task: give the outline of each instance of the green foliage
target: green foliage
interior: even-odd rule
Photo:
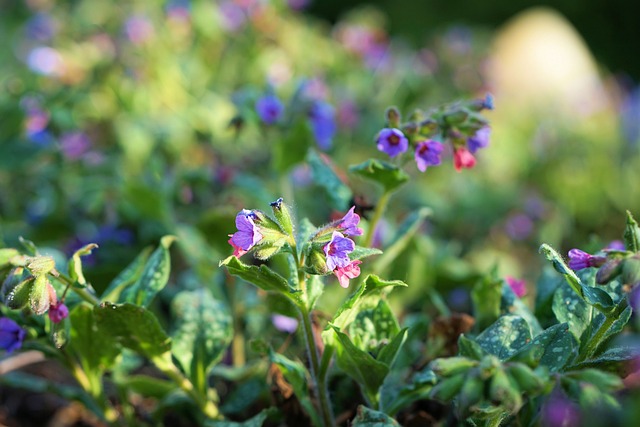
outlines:
[[[351,166],[348,170],[352,173],[379,184],[383,187],[386,192],[389,192],[394,190],[401,186],[409,180],[409,176],[401,169],[397,166],[384,161],[382,161],[375,159],[370,159],[360,164]]]
[[[316,184],[322,187],[325,191],[333,208],[340,211],[344,211],[348,209],[353,196],[351,189],[346,185],[336,172],[329,159],[324,155],[318,153],[314,150],[309,150],[306,160],[311,168],[313,179]]]
[[[526,321],[519,316],[507,315],[501,317],[494,323],[486,329],[477,337],[477,341],[483,349],[489,353],[497,356],[502,360],[506,360],[524,346],[531,341],[531,334],[530,329]]]
[[[352,420],[351,427],[399,427],[400,425],[392,418],[382,412],[376,411],[361,405],[358,408],[356,417]]]

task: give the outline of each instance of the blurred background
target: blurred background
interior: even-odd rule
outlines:
[[[0,0],[0,231],[3,245],[16,245],[20,235],[62,256],[91,241],[101,245],[89,262],[95,287],[101,288],[143,248],[168,232],[180,236],[180,263],[187,273],[176,281],[187,288],[198,280],[218,280],[217,261],[231,253],[227,241],[236,212],[243,207],[268,209],[267,203],[284,194],[299,213],[319,225],[346,208],[325,193],[304,161],[281,162],[282,149],[311,146],[326,154],[351,195],[364,206],[375,204],[380,190],[346,173],[349,165],[384,155],[375,149],[374,136],[384,125],[384,110],[394,104],[407,116],[416,108],[428,109],[442,103],[494,94],[495,110],[487,113],[492,129],[491,146],[479,154],[476,168],[456,174],[450,158],[421,175],[411,163],[406,166],[413,180],[395,196],[378,238],[383,248],[408,213],[426,205],[433,213],[388,275],[442,288],[444,296],[457,286],[468,286],[495,267],[500,274],[524,278],[532,289],[543,262],[536,249],[545,241],[565,253],[574,246],[596,251],[621,237],[626,209],[640,216],[639,148],[640,128],[640,59],[629,49],[638,32],[632,3],[567,0],[535,4],[521,0],[485,3],[451,1],[168,0],[133,1],[122,4],[106,1]],[[285,120],[273,126],[264,125],[255,110],[256,100],[269,92],[282,100]]]

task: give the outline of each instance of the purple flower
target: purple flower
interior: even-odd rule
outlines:
[[[19,326],[16,322],[11,319],[3,316],[0,320],[0,347],[9,353],[13,352],[21,347],[26,334],[25,330]]]
[[[418,142],[415,152],[415,160],[418,168],[421,172],[425,172],[428,166],[435,166],[441,163],[440,155],[443,149],[442,143],[431,140]]]
[[[274,314],[271,318],[273,325],[279,330],[283,332],[291,333],[295,332],[298,326],[298,320],[294,318],[278,314]]]
[[[362,228],[359,228],[358,225],[360,221],[360,216],[354,212],[355,206],[350,208],[350,209],[339,222],[339,226],[342,230],[345,235],[362,235],[363,233]]]
[[[317,101],[313,103],[309,113],[309,117],[314,137],[320,149],[325,150],[329,149],[331,147],[333,138],[336,132],[335,112],[333,107],[329,104],[323,101]]]
[[[81,132],[70,132],[72,133],[67,133],[61,136],[60,141],[62,151],[67,158],[73,160],[78,159],[84,155],[89,149],[91,145],[91,141],[85,133]]]
[[[609,243],[605,249],[606,250],[621,251],[625,251],[626,249],[625,244],[620,240],[614,240]]]
[[[53,323],[60,323],[63,319],[67,318],[69,314],[69,310],[65,304],[61,302],[57,302],[55,305],[51,305],[48,312],[48,316]]]
[[[505,228],[506,233],[513,239],[518,240],[523,240],[527,238],[534,230],[534,224],[532,220],[526,215],[522,213],[516,213],[509,216],[506,221]]]
[[[474,154],[478,149],[487,147],[489,143],[490,134],[491,132],[490,127],[486,126],[476,131],[474,136],[468,138],[467,142],[469,151]]]
[[[250,210],[244,209],[237,214],[235,222],[238,231],[232,235],[229,242],[234,249],[234,256],[240,256],[249,250],[263,238],[263,237],[255,223],[256,215]]]
[[[142,45],[151,39],[154,35],[154,27],[150,20],[145,15],[132,15],[125,23],[125,34],[132,43],[136,45]]]
[[[330,242],[326,244],[323,248],[327,258],[326,263],[328,271],[332,271],[339,267],[347,267],[351,262],[349,258],[349,253],[355,249],[355,243],[351,240],[344,237],[344,235],[336,231],[334,231]]]
[[[408,149],[408,140],[401,131],[395,128],[384,128],[379,132],[377,140],[377,148],[391,157],[394,157],[404,152]]]
[[[578,249],[571,249],[568,254],[569,258],[569,267],[574,270],[580,270],[585,268],[594,267],[598,267],[602,265],[606,260],[606,258],[601,256],[595,256]]]
[[[544,425],[550,427],[573,427],[579,425],[579,421],[580,415],[576,404],[572,402],[563,394],[559,392],[553,392],[542,408],[542,417]]]
[[[257,100],[255,108],[261,120],[267,125],[271,125],[277,122],[281,117],[284,110],[284,107],[281,101],[275,95],[271,94],[267,94]]]

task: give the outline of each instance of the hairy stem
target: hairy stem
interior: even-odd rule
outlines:
[[[391,191],[385,191],[379,199],[375,209],[374,214],[369,224],[363,245],[365,247],[371,247],[376,228],[385,211],[392,193]]]

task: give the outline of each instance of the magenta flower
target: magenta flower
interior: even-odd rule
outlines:
[[[363,234],[362,228],[358,227],[360,220],[360,216],[354,212],[355,206],[350,208],[350,209],[339,222],[339,227],[343,229],[342,232],[347,236],[351,235],[358,236]]]
[[[256,219],[256,215],[250,210],[244,209],[238,213],[235,221],[238,231],[230,236],[229,242],[234,249],[234,256],[241,256],[249,250],[260,241],[263,237],[254,221]]]
[[[270,125],[276,123],[281,117],[284,111],[284,107],[282,103],[276,96],[272,94],[268,94],[258,99],[256,103],[256,110],[260,118],[265,124]]]
[[[509,276],[508,275],[505,279],[507,283],[513,292],[519,297],[521,297],[525,295],[527,290],[526,289],[526,284],[524,280],[519,280],[513,277]]]
[[[475,166],[476,160],[474,156],[464,147],[455,149],[454,154],[454,166],[456,171],[460,172],[464,168],[472,168]]]
[[[568,254],[569,258],[569,267],[574,270],[580,270],[585,268],[594,267],[600,267],[606,260],[606,258],[601,256],[595,256],[575,248],[570,250]]]
[[[554,391],[546,402],[542,408],[542,417],[543,425],[550,427],[575,427],[580,425],[580,413],[577,405],[567,398],[563,393]]]
[[[11,319],[3,316],[0,320],[0,348],[5,350],[6,352],[10,353],[20,348],[27,332]]]
[[[69,314],[69,310],[65,304],[61,302],[57,302],[55,305],[51,305],[48,312],[48,316],[53,323],[60,323],[63,319],[67,318]]]
[[[487,147],[489,143],[491,130],[489,126],[485,126],[477,131],[473,136],[468,138],[467,142],[468,148],[471,153],[474,153],[481,148]]]
[[[401,131],[395,128],[384,128],[379,132],[377,140],[377,148],[391,157],[394,157],[404,152],[408,149],[408,140]]]
[[[359,260],[355,260],[344,267],[338,267],[333,271],[338,279],[339,283],[343,288],[347,288],[349,285],[349,280],[358,277],[360,274],[360,269],[359,265],[363,262]]]
[[[443,149],[442,143],[431,140],[418,142],[415,152],[415,160],[418,168],[421,172],[425,172],[428,166],[438,166],[441,162],[440,155]]]
[[[327,258],[326,263],[328,271],[333,271],[339,267],[345,267],[350,264],[349,253],[355,249],[355,243],[351,240],[344,237],[344,235],[336,231],[334,231],[330,242],[325,245],[323,249]]]

